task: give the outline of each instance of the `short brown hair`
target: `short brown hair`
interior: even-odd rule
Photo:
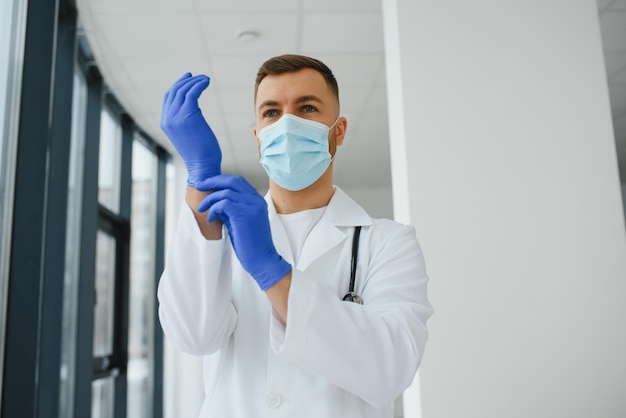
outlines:
[[[256,103],[256,100],[258,88],[262,80],[268,75],[275,75],[292,72],[296,72],[303,69],[308,68],[318,71],[324,78],[331,91],[336,97],[339,104],[339,93],[338,84],[331,70],[322,62],[314,58],[301,55],[291,54],[287,54],[271,58],[263,63],[258,71],[255,84],[254,99]]]

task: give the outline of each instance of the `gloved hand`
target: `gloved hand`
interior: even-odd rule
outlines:
[[[164,97],[161,119],[161,127],[185,162],[188,173],[188,185],[195,187],[203,180],[221,174],[221,162],[222,156],[218,141],[213,132],[204,118],[198,104],[198,99],[201,93],[208,87],[210,80],[206,75],[191,76],[189,72],[178,79],[166,93]]]
[[[273,243],[268,218],[267,205],[263,197],[241,176],[227,175],[221,175],[206,179],[198,185],[198,190],[205,191],[214,191],[205,197],[198,207],[198,211],[203,212],[209,209],[208,218],[209,223],[219,218],[226,225],[234,250],[244,269],[250,273],[262,290],[268,289],[290,272],[291,266],[278,254]]]

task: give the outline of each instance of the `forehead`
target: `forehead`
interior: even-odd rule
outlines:
[[[310,95],[314,95],[319,97],[324,101],[332,101],[332,93],[324,78],[319,72],[309,68],[305,68],[296,72],[292,72],[274,75],[268,75],[263,78],[258,87],[255,106],[269,100],[273,101],[284,102],[303,96]]]

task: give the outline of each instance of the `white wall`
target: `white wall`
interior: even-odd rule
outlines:
[[[350,197],[362,206],[367,211],[369,215],[375,218],[393,218],[393,205],[392,192],[391,188],[376,187],[366,188],[345,187],[339,184],[342,190],[346,192]]]
[[[595,0],[480,0],[469,2],[442,2],[418,0],[383,0],[391,133],[395,216],[416,225],[431,277],[430,296],[436,312],[430,322],[431,338],[420,370],[423,418],[626,417],[626,238],[596,4]],[[405,417],[419,417],[419,403],[411,398]]]
[[[626,183],[622,183],[621,186],[622,199],[624,211],[625,220],[626,218]]]
[[[188,355],[176,349],[165,335],[164,340],[164,377],[163,386],[164,418],[197,417],[200,411],[204,397],[202,369],[203,364],[202,357]],[[166,224],[166,238],[168,247],[177,222],[180,209],[184,203],[186,190],[187,172],[184,164],[178,155],[173,155],[174,168],[174,174],[168,173],[168,194]]]

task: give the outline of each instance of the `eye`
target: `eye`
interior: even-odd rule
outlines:
[[[311,113],[317,111],[317,109],[315,106],[308,104],[303,106],[302,105],[301,111],[305,113]]]
[[[278,112],[274,109],[270,109],[263,112],[263,117],[266,118],[272,118],[276,116],[277,116]]]

